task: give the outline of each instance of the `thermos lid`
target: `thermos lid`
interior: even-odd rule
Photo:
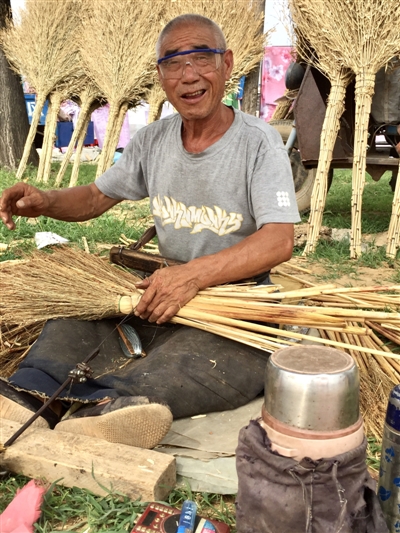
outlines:
[[[298,345],[279,350],[272,354],[266,366],[264,398],[264,409],[268,416],[295,428],[322,432],[331,431],[340,431],[357,423],[359,419],[359,380],[358,369],[352,357],[347,353],[328,347],[308,345]]]

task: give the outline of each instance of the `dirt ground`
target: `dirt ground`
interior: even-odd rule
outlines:
[[[284,284],[288,289],[301,288],[301,280],[316,285],[331,283],[344,287],[355,286],[390,285],[394,284],[393,280],[396,270],[386,262],[375,268],[361,267],[349,259],[346,264],[336,267],[329,262],[295,256],[288,262],[272,271],[274,282]],[[387,241],[387,232],[373,235],[363,235],[364,246],[385,246]],[[332,241],[342,239],[349,230],[333,230],[323,226],[320,238]],[[304,244],[307,236],[307,224],[295,225],[295,245]],[[279,276],[281,272],[297,278],[297,280]]]

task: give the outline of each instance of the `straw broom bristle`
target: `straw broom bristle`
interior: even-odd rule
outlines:
[[[290,0],[290,7],[296,38],[296,48],[300,57],[324,74],[332,82],[320,139],[320,149],[315,180],[311,198],[311,205],[306,247],[304,251],[305,255],[314,251],[320,233],[327,192],[328,176],[333,155],[333,151],[340,125],[340,118],[344,110],[344,102],[347,86],[353,76],[352,72],[343,64],[338,47],[335,47],[334,35],[337,23],[337,0],[333,0],[329,4],[315,0]]]
[[[82,2],[82,28],[80,40],[82,59],[86,73],[98,86],[110,105],[110,111],[104,143],[96,175],[102,174],[110,166],[118,140],[123,118],[123,107],[137,105],[153,82],[155,70],[155,46],[159,30],[160,14],[164,7],[164,0],[145,0],[136,2],[122,2],[118,0],[97,0],[95,10],[90,2]],[[97,53],[100,46],[101,53]]]
[[[227,285],[203,290],[176,314],[172,322],[202,329],[269,352],[285,347],[304,339],[345,350],[355,358],[360,369],[362,407],[368,430],[380,437],[382,410],[379,406],[372,409],[374,395],[384,401],[391,386],[400,380],[400,357],[387,346],[387,342],[400,347],[400,285],[344,288],[331,284],[311,286],[293,291],[274,292],[277,286]],[[60,247],[49,253],[37,251],[30,260],[2,267],[2,300],[0,304],[0,362],[7,363],[7,373],[14,369],[5,341],[15,349],[21,330],[36,336],[46,320],[53,318],[74,318],[91,320],[131,313],[141,294],[134,285],[139,278],[99,257],[66,247]],[[321,337],[314,337],[300,333],[298,329],[281,331],[266,324],[272,320],[277,324],[312,325],[319,330]],[[26,353],[22,346],[19,355],[19,361]],[[121,308],[126,300],[129,304],[127,311]],[[290,304],[300,299],[305,305]]]
[[[65,0],[61,2],[50,2],[46,0],[26,0],[25,9],[20,10],[18,24],[14,25],[10,19],[6,25],[6,29],[1,32],[1,45],[10,63],[17,73],[26,77],[37,94],[37,100],[29,133],[17,173],[17,178],[21,178],[25,169],[43,106],[46,99],[55,87],[66,78],[72,76],[76,70],[76,58],[78,50],[78,45],[74,36],[78,22],[78,10],[75,0]]]

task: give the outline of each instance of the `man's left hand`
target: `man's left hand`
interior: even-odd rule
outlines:
[[[168,321],[187,303],[197,294],[200,288],[190,274],[190,270],[187,265],[164,268],[156,271],[152,275],[136,285],[139,289],[146,289],[135,310],[135,315],[147,320],[161,324]]]

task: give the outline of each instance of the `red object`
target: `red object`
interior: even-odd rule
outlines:
[[[34,533],[33,525],[39,518],[41,514],[41,506],[46,488],[36,483],[35,480],[30,480],[23,488],[18,490],[15,497],[0,516],[0,533]]]

